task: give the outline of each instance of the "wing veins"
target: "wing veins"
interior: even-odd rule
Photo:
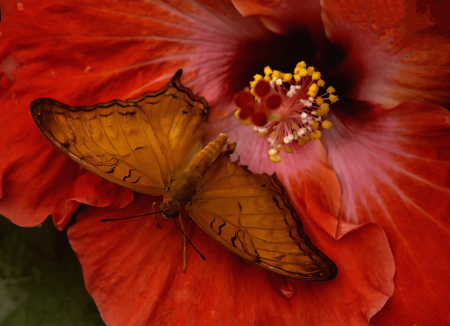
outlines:
[[[215,179],[213,178],[207,182],[203,185],[204,187],[208,186],[211,182],[217,183],[222,180],[230,177],[234,176],[236,171],[237,171],[238,168],[237,167],[233,165],[234,169],[234,171],[230,174],[226,176],[219,178],[215,178]]]
[[[142,132],[144,135],[145,139],[148,144],[150,149],[151,149],[154,154],[157,164],[158,164],[160,173],[161,179],[164,183],[164,181],[162,177],[162,172],[161,165],[159,161],[155,151],[152,146],[146,134],[142,124],[142,120],[140,117],[139,113],[139,109],[137,109],[136,112],[140,127],[141,127]],[[150,179],[152,179],[151,177]],[[145,112],[144,113],[145,115]]]
[[[242,196],[232,195],[234,196],[226,196],[214,197],[206,199],[199,200],[198,202],[205,202],[216,199],[225,198],[242,198],[244,197]],[[262,196],[260,195],[250,196],[246,196],[243,198],[257,198],[272,197],[272,195],[270,193],[269,195]],[[207,192],[204,193],[207,194]],[[230,190],[232,190],[231,188]]]
[[[133,149],[130,144],[124,132],[121,124],[118,118],[117,106],[115,103],[114,106],[115,117],[118,124],[126,142],[130,149],[136,161],[139,166],[139,171],[142,171],[142,168],[139,161],[136,156]],[[133,107],[136,109],[136,106]]]
[[[81,140],[83,144],[92,155],[95,159],[101,163],[101,166],[103,166],[103,162],[94,154],[86,144],[80,135],[76,131],[74,127],[68,114],[67,110],[65,110],[66,116],[67,119],[74,133],[78,135],[79,139]],[[95,168],[97,168],[98,169],[96,165]],[[81,156],[84,157],[84,155]]]
[[[91,133],[90,133],[88,129],[85,121],[82,114],[80,114],[82,122],[85,127],[86,131],[91,139],[92,139],[93,143],[99,147],[104,153],[111,156],[111,154],[106,151],[100,146],[99,145],[94,139],[94,138]],[[102,166],[106,166],[105,163],[104,165],[102,160]],[[90,112],[88,111],[79,111],[82,112]],[[115,168],[116,167],[112,168],[115,169]],[[85,146],[88,148],[86,145]],[[116,166],[117,168],[117,165]]]
[[[172,175],[173,175],[173,157],[171,157],[171,161],[169,163],[169,160],[164,153],[164,152],[161,147],[161,153],[164,158],[166,161],[167,165],[167,169],[169,172],[169,176]],[[153,107],[151,108],[152,112],[152,118],[149,118],[148,120],[149,124],[153,130],[154,133],[157,141],[161,146],[161,144],[158,138],[155,126],[152,124],[153,112],[154,108]],[[169,140],[167,136],[163,131],[162,127],[159,123],[159,127],[160,127],[162,132],[161,133],[165,136],[166,140],[170,147],[170,143]],[[162,180],[163,182],[164,184],[164,180]]]
[[[170,126],[169,127],[169,131],[168,129],[167,135],[169,135],[172,128],[173,122],[175,118],[176,114],[174,114],[172,118]],[[170,108],[171,105],[174,99],[174,97],[171,97],[171,99],[167,107]],[[170,110],[168,108],[165,113],[165,119],[169,113]]]
[[[123,162],[125,162],[123,158],[119,153],[109,138],[109,137],[104,128],[101,120],[100,117],[99,107],[96,107],[98,120],[99,120],[99,123],[102,129],[103,133],[108,141],[111,145],[114,150],[120,158],[121,158]]]
[[[63,130],[61,126],[56,118],[55,114],[57,113],[53,110],[53,106],[52,109],[53,117],[57,125],[61,132],[67,140],[68,140],[69,144],[73,145],[70,139]],[[83,156],[79,150],[74,146],[73,146],[80,155],[80,157],[84,157]],[[46,118],[44,113],[43,116],[46,121]],[[46,122],[46,123],[49,127],[50,126],[47,121]],[[56,139],[53,135],[52,136]]]
[[[176,147],[178,144],[181,138],[182,137],[178,137],[177,141],[176,142],[173,147],[173,148],[177,148]],[[188,125],[192,118],[192,114],[189,114],[189,118],[186,124],[187,125]],[[198,102],[195,102],[196,104],[194,108],[192,109],[195,110],[197,108]]]
[[[236,227],[236,229],[240,230],[246,234],[254,238],[262,241],[268,243],[274,243],[278,244],[289,243],[299,243],[296,241],[287,241],[275,242],[262,239],[245,231],[246,227],[244,226],[239,226],[227,220],[222,219],[222,221],[226,222]],[[218,233],[213,229],[216,234]],[[220,217],[222,216],[216,215]],[[226,238],[221,237],[224,239]]]

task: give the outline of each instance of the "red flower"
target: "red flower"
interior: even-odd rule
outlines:
[[[22,227],[40,224],[51,213],[56,226],[62,230],[80,202],[90,205],[69,230],[69,239],[81,262],[87,287],[108,325],[190,325],[233,324],[318,325],[365,324],[392,298],[370,322],[379,325],[423,324],[438,325],[446,322],[450,291],[447,283],[449,246],[444,238],[449,232],[448,142],[450,114],[438,105],[449,106],[449,42],[438,33],[426,13],[415,13],[414,1],[364,1],[364,5],[351,1],[232,1],[238,10],[228,1],[146,1],[106,3],[87,1],[75,2],[8,3],[2,6],[0,58],[3,135],[0,139],[0,212]],[[36,97],[50,97],[72,105],[88,105],[114,98],[127,98],[161,87],[179,67],[184,69],[183,83],[207,99],[211,106],[212,134],[217,129],[227,129],[237,143],[241,160],[257,172],[275,169],[287,188],[313,242],[338,265],[338,276],[330,282],[318,283],[292,281],[253,266],[247,266],[188,221],[186,225],[190,239],[207,258],[206,263],[192,250],[188,250],[187,273],[182,273],[182,237],[172,224],[164,223],[160,230],[150,217],[115,223],[100,223],[101,219],[136,215],[149,212],[153,197],[134,195],[87,172],[59,153],[40,135],[29,114],[29,105]],[[316,67],[338,91],[340,100],[329,113],[334,127],[323,132],[323,138],[296,148],[276,166],[267,159],[269,144],[233,117],[225,118],[233,111],[232,96],[246,86],[251,77],[268,65],[289,71],[301,59]],[[391,248],[394,255],[396,291],[392,297],[394,269]],[[245,18],[240,14],[261,16]]]

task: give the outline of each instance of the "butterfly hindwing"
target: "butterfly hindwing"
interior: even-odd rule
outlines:
[[[201,149],[201,140],[208,114],[209,107],[204,99],[194,96],[191,91],[180,84],[181,69],[166,86],[157,91],[147,93],[140,97],[124,101],[116,100],[85,107],[71,107],[55,100],[44,98],[35,100],[31,105],[31,113],[40,130],[51,143],[63,153],[92,172],[110,181],[138,192],[154,195],[163,195],[163,189],[178,172],[183,170]]]
[[[230,250],[242,257],[262,267],[288,277],[305,280],[328,280],[334,278],[336,274],[336,265],[312,244],[308,236],[304,233],[301,222],[296,212],[290,205],[283,187],[276,177],[263,174],[254,174],[230,160],[229,156],[221,154],[217,160],[206,170],[197,193],[192,200],[185,208],[196,222],[212,237]]]

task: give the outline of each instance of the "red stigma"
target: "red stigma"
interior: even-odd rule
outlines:
[[[281,96],[277,94],[273,94],[268,97],[266,101],[266,105],[269,109],[273,110],[278,108],[281,104],[282,100]]]
[[[260,112],[258,112],[252,115],[252,123],[257,126],[264,126],[267,122],[267,117],[264,113]]]
[[[254,90],[256,95],[261,98],[265,96],[269,93],[271,88],[269,82],[268,82],[264,80],[260,80],[256,85]]]
[[[235,98],[234,101],[237,107],[241,107],[250,102],[253,98],[251,94],[249,92],[245,91],[242,91],[238,93]]]
[[[239,114],[239,118],[242,120],[244,120],[248,118],[252,115],[254,111],[254,107],[251,105],[246,105],[243,107],[241,107]]]

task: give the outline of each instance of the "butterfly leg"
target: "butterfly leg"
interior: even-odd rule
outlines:
[[[185,234],[186,234],[182,220],[181,215],[180,213],[178,216],[180,221],[181,227],[182,232],[184,233],[183,238],[183,273],[185,273],[186,269],[186,238]]]
[[[155,208],[156,202],[153,202],[152,207],[154,217],[156,224],[158,227],[158,228],[162,228],[161,227],[158,222],[157,220],[157,216],[155,210]]]

